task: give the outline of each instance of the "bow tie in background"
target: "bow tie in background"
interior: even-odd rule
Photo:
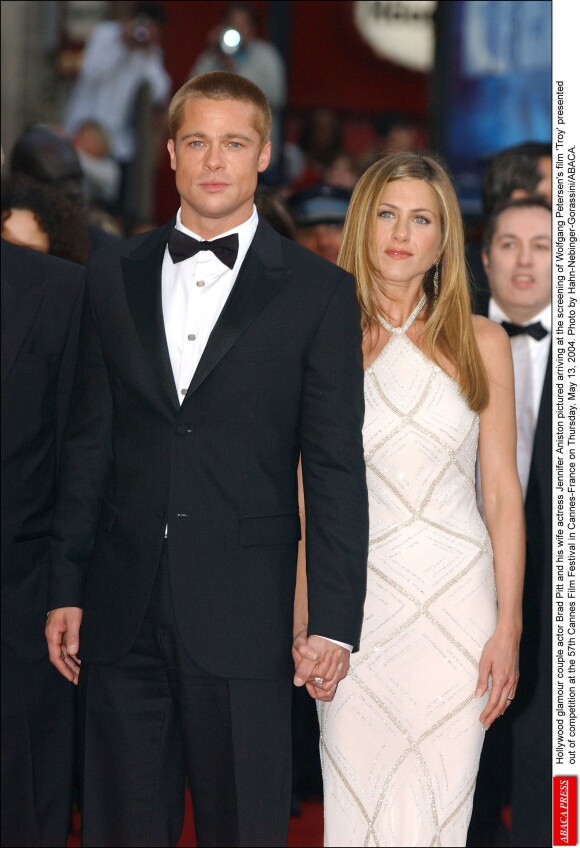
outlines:
[[[537,341],[542,339],[548,334],[548,330],[539,321],[528,325],[520,325],[511,323],[506,321],[502,321],[502,325],[510,337],[516,336],[522,334],[527,334]]]
[[[238,234],[234,233],[227,236],[210,241],[200,241],[174,228],[168,238],[168,249],[172,260],[174,264],[187,259],[202,251],[212,251],[218,259],[231,269],[235,266],[238,250]]]

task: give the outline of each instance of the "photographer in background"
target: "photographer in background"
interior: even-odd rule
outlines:
[[[133,8],[130,18],[124,21],[106,21],[96,26],[87,44],[79,76],[72,91],[63,120],[65,130],[72,136],[85,121],[99,122],[109,137],[112,157],[121,167],[122,177],[117,210],[126,217],[131,213],[130,202],[131,167],[135,158],[137,144],[136,131],[136,105],[139,92],[144,85],[148,85],[153,106],[160,119],[170,92],[171,80],[164,66],[160,40],[165,13],[157,3],[138,3]]]
[[[268,173],[272,172],[279,163],[282,142],[281,125],[282,112],[286,101],[286,74],[283,59],[274,45],[257,37],[258,23],[253,9],[247,3],[232,3],[227,9],[222,22],[207,33],[208,48],[198,57],[189,74],[188,79],[213,70],[224,70],[243,76],[261,88],[269,101],[272,112],[272,155]]]

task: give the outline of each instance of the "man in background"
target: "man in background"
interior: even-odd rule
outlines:
[[[483,220],[484,224],[495,209],[510,200],[539,196],[551,207],[552,169],[551,146],[549,142],[529,141],[500,151],[492,158],[483,179],[482,194]],[[480,241],[474,241],[467,244],[466,253],[467,261],[475,283],[476,311],[484,309],[489,295],[487,277],[482,266]]]
[[[336,186],[319,184],[296,191],[287,201],[296,229],[296,241],[324,258],[336,264],[341,244],[345,220],[351,195],[348,189]]]
[[[68,102],[63,121],[64,128],[72,137],[80,125],[88,121],[97,122],[105,131],[109,139],[112,157],[121,167],[121,184],[118,210],[127,218],[135,213],[131,206],[132,168],[137,152],[136,112],[138,95],[143,86],[148,85],[156,123],[160,123],[171,88],[171,80],[165,68],[160,42],[165,13],[157,3],[136,3],[129,18],[123,21],[106,21],[96,26],[87,44],[80,72]]]
[[[467,844],[473,846],[504,845],[499,836],[501,807],[511,803],[511,829],[509,838],[511,846],[548,846],[552,845],[551,818],[551,470],[550,460],[551,440],[551,210],[541,197],[508,201],[491,215],[484,233],[482,259],[491,295],[484,313],[504,326],[510,336],[514,364],[517,426],[517,466],[525,501],[527,537],[526,546],[526,569],[523,603],[523,632],[520,653],[520,678],[513,706],[488,732],[483,750]]]

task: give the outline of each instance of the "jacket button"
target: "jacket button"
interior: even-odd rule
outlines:
[[[186,424],[178,424],[176,427],[175,431],[177,435],[184,436],[190,431]]]

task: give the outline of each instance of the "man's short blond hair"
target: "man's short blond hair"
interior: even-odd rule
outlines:
[[[177,91],[170,104],[168,117],[170,134],[174,141],[183,121],[183,114],[186,102],[191,99],[209,99],[219,101],[232,100],[246,102],[255,106],[255,128],[259,135],[263,146],[270,138],[272,120],[270,104],[261,89],[253,83],[239,75],[223,71],[213,71],[192,78]]]

